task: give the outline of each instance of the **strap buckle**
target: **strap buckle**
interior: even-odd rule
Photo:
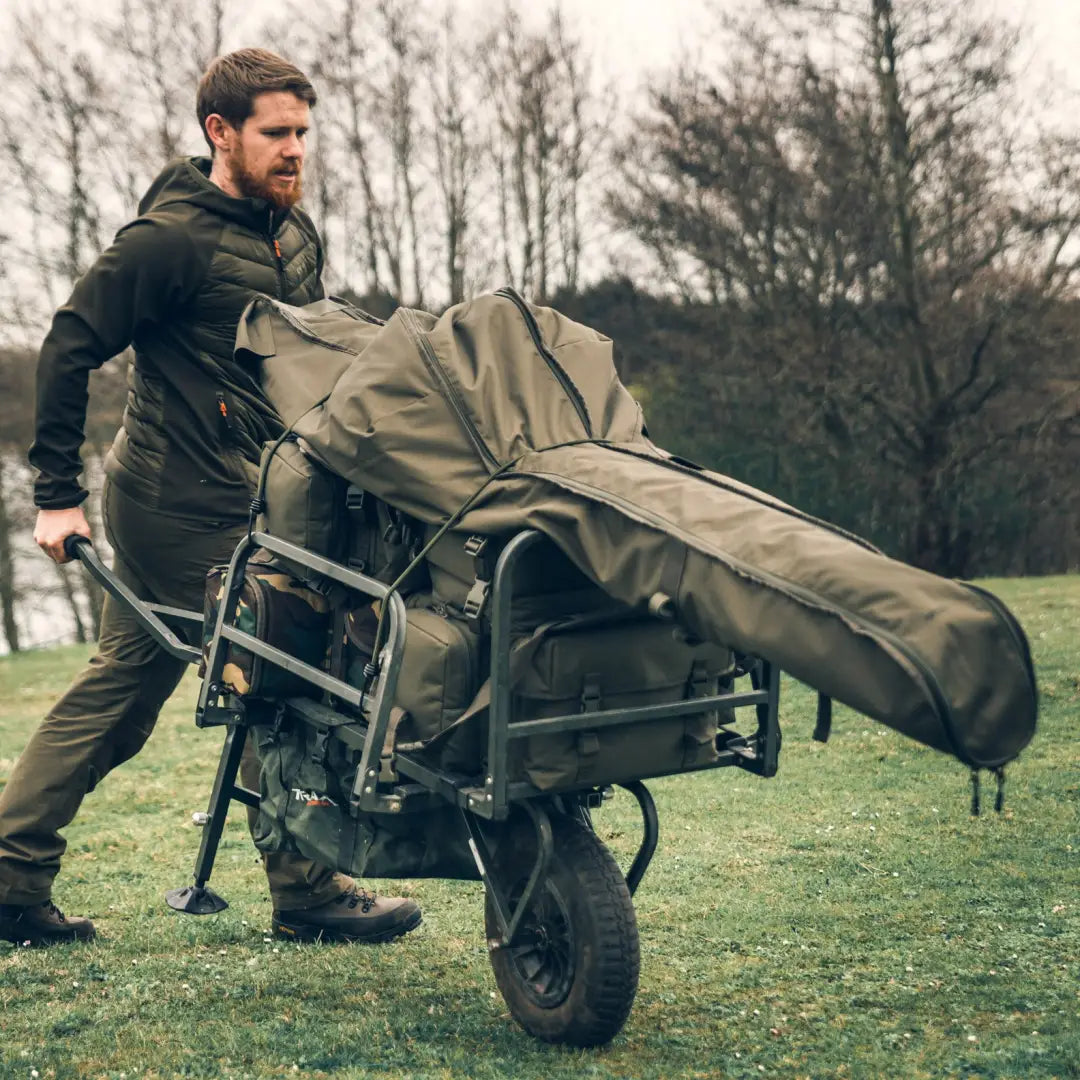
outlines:
[[[319,728],[314,730],[314,736],[312,742],[311,761],[320,767],[326,765],[328,758],[328,745],[330,736],[330,732],[328,728]]]
[[[489,539],[485,536],[472,534],[464,542],[464,552],[473,558],[475,579],[464,602],[464,612],[469,628],[475,632],[479,632],[481,623],[489,598],[494,568]]]
[[[463,609],[469,628],[475,632],[478,631],[486,608],[490,593],[490,581],[477,578],[470,589],[464,602]]]
[[[580,700],[580,711],[584,713],[597,712],[601,710],[602,696],[599,680],[596,675],[588,675],[585,679]]]

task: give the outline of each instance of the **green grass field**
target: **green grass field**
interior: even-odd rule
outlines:
[[[238,806],[231,815],[212,883],[232,904],[223,914],[200,919],[173,914],[161,900],[164,889],[188,883],[199,836],[189,815],[205,807],[221,734],[196,730],[191,720],[195,681],[175,695],[146,751],[99,786],[68,833],[69,849],[55,897],[66,910],[95,918],[100,936],[94,944],[33,951],[0,944],[0,1077],[635,1077],[1080,1078],[1080,577],[990,583],[1015,609],[1030,635],[1040,675],[1043,711],[1037,740],[1008,771],[1006,813],[970,818],[968,772],[956,763],[840,708],[827,746],[812,742],[813,696],[788,683],[780,705],[785,738],[778,777],[768,781],[730,769],[655,782],[662,831],[660,850],[635,900],[643,951],[640,991],[626,1028],[608,1049],[585,1052],[542,1046],[517,1028],[495,990],[484,943],[481,885],[435,881],[374,884],[385,891],[403,888],[420,900],[426,915],[421,929],[390,946],[297,946],[270,940],[267,891]],[[86,650],[71,648],[0,659],[0,781],[36,723],[85,658]],[[598,831],[626,866],[637,845],[636,806],[624,792],[595,816]]]

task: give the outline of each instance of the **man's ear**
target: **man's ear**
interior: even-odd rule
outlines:
[[[208,115],[205,122],[206,133],[215,151],[229,151],[232,147],[232,138],[236,130],[218,113]]]

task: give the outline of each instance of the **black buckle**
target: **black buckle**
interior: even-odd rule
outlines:
[[[600,711],[602,702],[602,694],[598,677],[594,675],[587,675],[585,679],[580,700],[580,712],[587,713]]]
[[[464,541],[464,552],[474,559],[475,580],[467,595],[464,605],[464,613],[470,629],[478,633],[488,601],[494,569],[491,558],[488,537],[472,534]]]
[[[326,764],[328,757],[328,746],[330,735],[329,729],[325,728],[315,729],[312,748],[311,757],[312,762],[320,767]]]
[[[367,492],[363,489],[356,486],[351,483],[346,490],[345,501],[346,510],[359,510],[363,509]]]
[[[488,541],[486,537],[474,534],[469,536],[464,543],[464,549],[467,554],[474,558],[482,554],[487,546]]]
[[[479,630],[480,623],[486,608],[490,592],[490,581],[483,580],[476,578],[464,602],[463,609],[469,628],[475,632]]]

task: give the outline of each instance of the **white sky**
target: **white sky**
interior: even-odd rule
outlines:
[[[628,88],[644,70],[666,66],[684,49],[695,50],[715,24],[717,11],[750,15],[761,8],[760,0],[562,0],[563,9],[579,27],[602,69]],[[1048,78],[1071,93],[1080,95],[1080,0],[968,0],[973,6],[984,8],[1028,29],[1028,79],[1034,96],[1041,96],[1041,83]],[[256,23],[286,6],[279,0],[250,0],[242,19]],[[116,10],[120,0],[69,0],[69,8],[86,12],[87,19],[98,17],[103,10]],[[34,0],[0,0],[0,36],[12,11],[34,10]],[[483,12],[493,7],[493,0],[456,0],[459,7]],[[548,3],[523,3],[523,9],[546,12]],[[1076,114],[1075,104],[1057,106],[1071,120]],[[205,0],[190,0],[195,11]],[[431,7],[438,8],[438,0],[433,0]]]

